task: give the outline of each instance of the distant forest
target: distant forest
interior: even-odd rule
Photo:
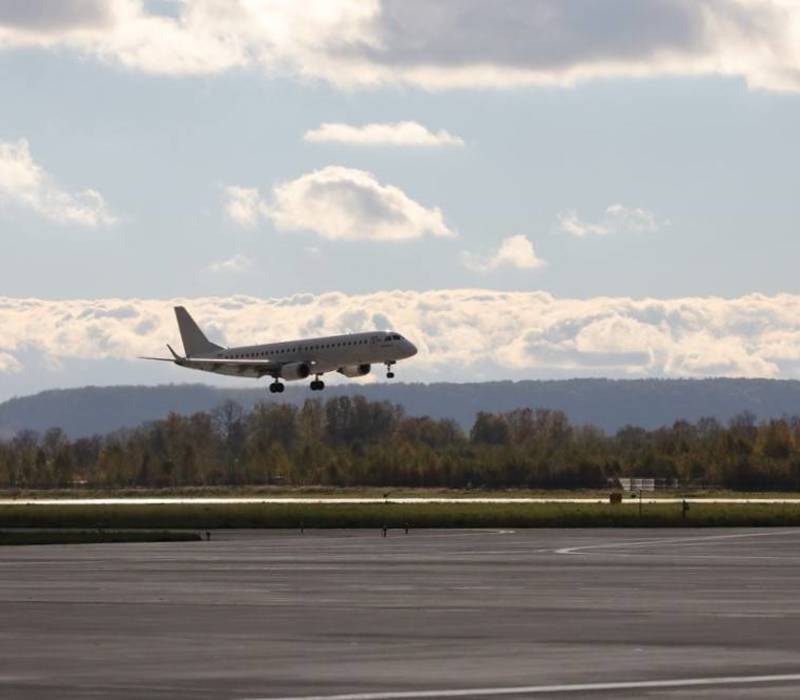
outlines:
[[[752,413],[741,413],[724,424],[712,417],[659,428],[623,427],[611,435],[592,425],[572,425],[563,411],[524,408],[503,412],[479,412],[468,431],[452,420],[407,416],[401,407],[386,401],[370,401],[362,396],[336,396],[325,401],[308,399],[300,406],[262,402],[247,410],[230,399],[214,409],[185,416],[173,412],[167,418],[100,436],[70,439],[62,429],[53,427],[40,434],[26,429],[0,443],[0,488],[65,488],[79,483],[94,488],[285,484],[296,485],[485,488],[593,488],[606,486],[609,478],[634,476],[678,479],[683,486],[713,486],[744,490],[800,490],[800,417],[758,421]]]
[[[711,415],[726,424],[739,412],[751,411],[760,421],[800,413],[800,380],[720,379],[647,379],[631,380],[587,379],[417,384],[384,382],[331,384],[325,389],[324,398],[361,395],[372,401],[386,401],[403,406],[407,415],[453,419],[468,433],[479,411],[506,413],[518,408],[533,407],[563,411],[573,424],[594,424],[610,434],[629,424],[654,429],[681,420],[696,422]],[[215,387],[197,384],[91,387],[45,391],[35,395],[13,398],[0,404],[0,440],[27,429],[43,432],[57,424],[71,438],[106,433],[165,418],[172,412],[186,415],[212,410],[226,400],[236,401],[249,411],[259,402],[287,403],[300,407],[310,395],[307,385],[289,385],[279,399],[267,393],[265,384],[250,386]]]

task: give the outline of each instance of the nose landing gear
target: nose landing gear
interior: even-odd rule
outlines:
[[[392,370],[392,365],[396,364],[395,363],[394,361],[388,361],[384,364],[386,364],[387,372],[386,377],[387,375],[387,379],[392,379],[395,377],[395,373]]]

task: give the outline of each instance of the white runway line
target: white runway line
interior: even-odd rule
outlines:
[[[608,504],[608,498],[510,497],[401,497],[394,498],[366,497],[204,497],[191,498],[176,497],[133,497],[125,498],[0,498],[0,505],[171,505],[280,504],[498,504]],[[679,504],[684,500],[690,504],[791,504],[800,505],[800,498],[642,498],[642,504]],[[622,505],[639,505],[639,499],[630,498],[622,500]]]
[[[627,540],[590,545],[581,545],[562,548],[555,550],[556,554],[570,555],[583,553],[585,550],[589,550],[669,544],[688,545],[724,540],[758,537],[766,537],[791,535],[800,536],[800,532],[793,530],[775,530],[777,531],[743,533],[716,535],[679,537],[669,538],[652,538],[632,540]]]
[[[713,686],[728,686],[795,683],[800,681],[800,674],[781,674],[777,675],[745,676],[732,676],[680,679],[550,685],[462,689],[376,692],[328,695],[271,697],[249,698],[245,700],[408,700],[432,698],[476,697],[527,694],[540,694],[617,691],[647,689],[671,689]]]

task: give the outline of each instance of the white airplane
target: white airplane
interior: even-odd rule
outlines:
[[[273,393],[282,393],[285,387],[280,380],[302,380],[314,375],[309,387],[314,391],[322,390],[326,384],[319,378],[325,373],[335,371],[349,378],[368,375],[374,362],[386,365],[388,379],[395,377],[391,367],[399,360],[411,357],[417,353],[417,348],[397,332],[380,331],[314,338],[259,345],[224,348],[209,341],[185,308],[180,306],[174,308],[186,357],[180,356],[167,344],[173,358],[144,357],[140,359],[167,361],[183,367],[233,376],[254,377],[271,376],[274,380],[268,389]]]

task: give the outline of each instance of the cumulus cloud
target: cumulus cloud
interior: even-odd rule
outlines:
[[[0,142],[0,204],[4,203],[32,211],[55,222],[90,227],[112,224],[117,220],[109,211],[100,193],[93,189],[72,193],[62,189],[44,169],[33,160],[28,143],[24,138],[14,142]]]
[[[69,360],[94,361],[158,354],[166,341],[181,346],[172,310],[173,304],[185,304],[214,341],[230,345],[389,328],[397,329],[419,346],[420,354],[400,369],[402,378],[424,380],[465,380],[570,376],[671,377],[731,376],[800,378],[800,295],[750,295],[732,299],[709,297],[665,299],[600,298],[588,299],[557,298],[542,292],[507,292],[465,289],[418,292],[393,291],[362,295],[334,293],[265,299],[244,296],[164,300],[135,299],[59,300],[0,298],[0,327],[4,328],[0,372],[24,371],[26,352],[50,359],[52,368]],[[190,375],[175,368],[176,380],[211,380],[207,375]]]
[[[242,254],[237,254],[227,259],[213,262],[207,267],[211,272],[218,273],[222,273],[235,274],[244,272],[252,267],[253,261],[248,257]]]
[[[318,128],[305,132],[304,141],[316,143],[341,143],[359,145],[420,146],[462,146],[464,141],[445,130],[434,132],[422,125],[412,121],[390,123],[372,123],[361,126],[354,126],[342,123],[323,123]]]
[[[262,201],[257,189],[235,186],[225,186],[224,191],[224,210],[229,219],[243,227],[250,228],[255,227],[261,218],[266,212],[266,208]]]
[[[140,0],[31,0],[6,4],[0,11],[0,47],[65,47],[145,72],[175,75],[217,73],[235,68],[255,66],[269,73],[325,80],[345,87],[402,83],[432,88],[513,86],[531,84],[564,85],[595,78],[673,75],[716,75],[742,77],[753,87],[785,91],[800,91],[800,7],[795,0],[504,0],[488,3],[482,0],[308,0],[302,3],[237,0],[184,0],[172,16],[159,14]]]
[[[654,233],[660,228],[661,224],[652,212],[642,208],[634,207],[627,207],[620,204],[613,204],[606,208],[602,218],[596,222],[592,222],[582,219],[574,209],[567,210],[559,213],[557,219],[559,228],[564,232],[577,237],[600,236],[622,233]]]
[[[534,269],[545,265],[544,261],[537,256],[532,242],[523,235],[515,235],[510,237],[503,239],[497,251],[487,257],[483,257],[467,252],[462,253],[462,262],[469,269],[480,272],[485,272],[506,266],[521,269]]]
[[[329,166],[274,187],[269,200],[261,198],[257,190],[239,187],[226,187],[226,211],[231,218],[244,226],[252,226],[261,218],[269,218],[278,229],[288,231],[311,231],[331,240],[398,240],[418,238],[424,235],[451,237],[457,235],[445,224],[441,209],[426,207],[412,199],[396,186],[381,184],[370,172],[338,166]]]

